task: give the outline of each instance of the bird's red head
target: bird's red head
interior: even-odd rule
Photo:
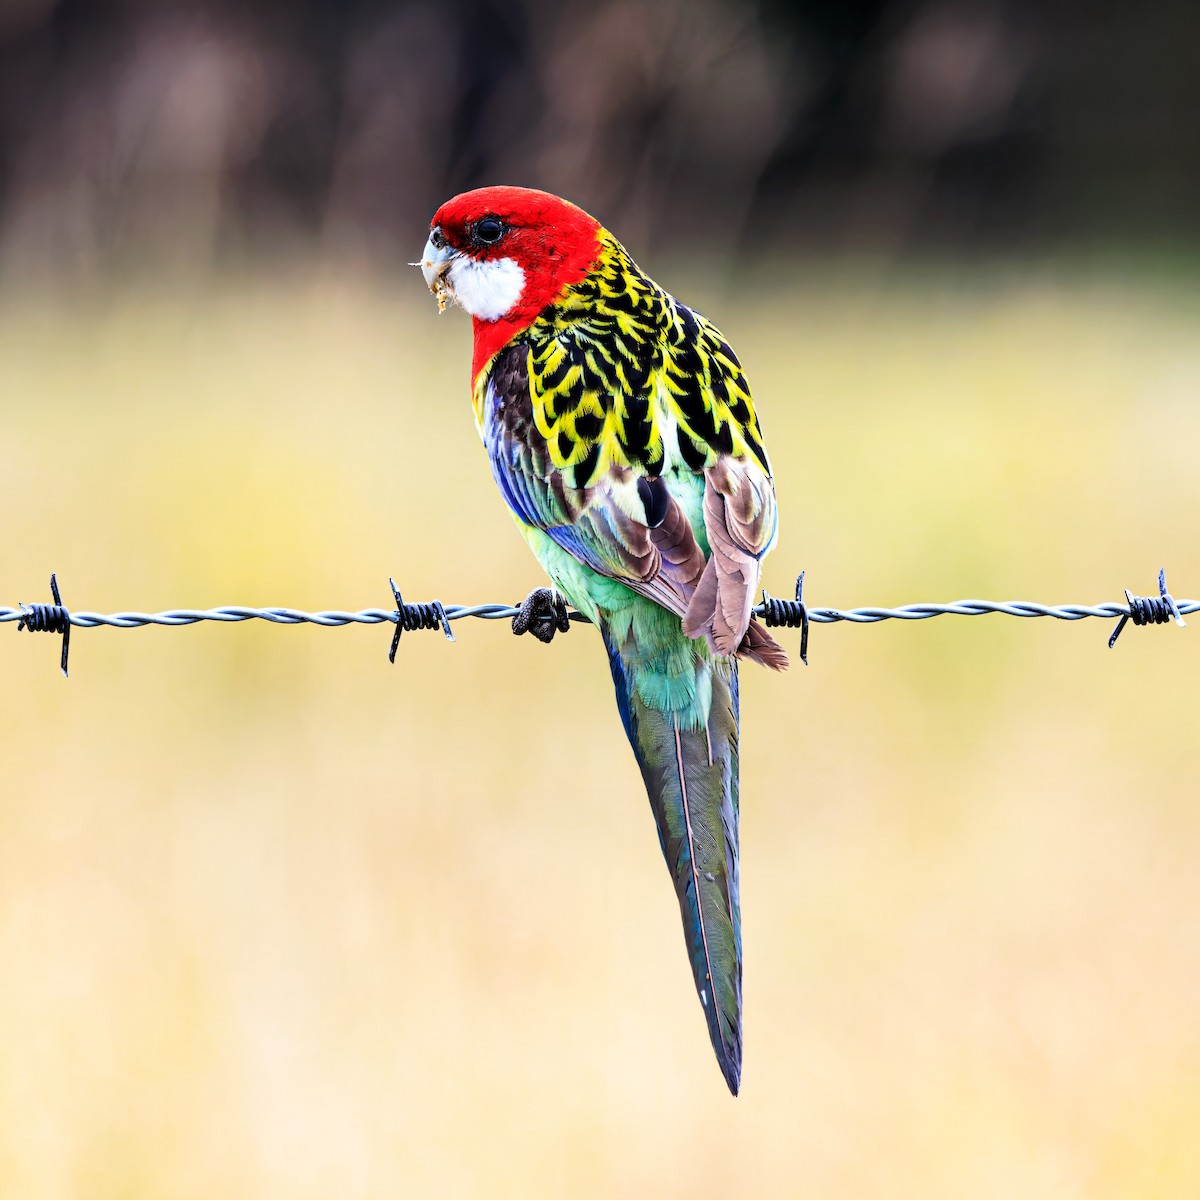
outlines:
[[[444,203],[434,215],[421,266],[430,288],[447,287],[453,299],[473,316],[475,340],[472,379],[511,338],[531,324],[572,285],[583,279],[599,257],[599,223],[578,207],[550,193],[512,186],[494,186],[463,193]]]

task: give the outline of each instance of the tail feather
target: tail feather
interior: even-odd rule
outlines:
[[[748,659],[774,670],[785,670],[788,666],[788,659],[785,651],[753,617],[748,624],[746,632],[737,650],[737,657]]]
[[[742,1061],[741,988],[742,969],[738,861],[738,699],[736,662],[695,657],[696,693],[712,692],[706,722],[647,704],[637,684],[638,672],[650,669],[631,645],[616,646],[605,632],[622,719],[640,767],[657,824],[661,847],[677,892],[693,975],[720,1068],[733,1095],[738,1091]]]

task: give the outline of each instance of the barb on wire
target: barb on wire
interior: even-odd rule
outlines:
[[[406,604],[393,578],[388,578],[396,604],[395,619],[396,626],[389,652],[389,662],[394,663],[402,632],[423,629],[436,629],[440,627],[449,641],[456,641],[449,625],[445,610],[440,601],[436,600],[429,603]]]
[[[541,640],[548,641],[555,630],[565,631],[570,622],[588,622],[586,615],[567,608],[561,596],[549,589],[537,588],[518,606],[496,603],[465,605],[405,602],[391,580],[395,609],[331,610],[308,612],[282,607],[264,608],[229,606],[203,610],[179,609],[150,614],[134,611],[103,614],[86,611],[68,611],[62,603],[55,575],[50,576],[54,603],[0,607],[0,624],[16,621],[19,629],[63,635],[61,666],[66,676],[70,628],[167,626],[175,627],[210,621],[230,623],[259,619],[282,625],[314,624],[325,627],[389,623],[396,625],[388,658],[393,662],[402,632],[440,628],[452,642],[451,622],[468,618],[489,620],[513,619],[513,633],[532,632]],[[1200,600],[1175,600],[1166,590],[1165,570],[1159,572],[1159,597],[1136,597],[1126,590],[1124,603],[1110,602],[1094,605],[1048,605],[1026,601],[999,602],[969,599],[946,603],[911,604],[893,608],[863,607],[846,610],[811,607],[803,600],[804,573],[798,577],[794,601],[771,597],[767,592],[751,612],[769,626],[801,628],[801,659],[807,664],[808,625],[838,623],[869,624],[889,620],[922,620],[945,615],[968,616],[996,614],[1025,618],[1048,617],[1069,622],[1089,618],[1119,619],[1108,643],[1113,646],[1128,620],[1135,625],[1161,624],[1171,620],[1184,626],[1183,616],[1200,611]]]
[[[1108,641],[1108,648],[1113,648],[1127,621],[1132,620],[1135,626],[1150,624],[1161,624],[1173,619],[1177,625],[1183,627],[1185,623],[1176,602],[1166,589],[1165,568],[1161,568],[1158,577],[1159,597],[1137,597],[1132,595],[1126,588],[1125,593],[1130,612],[1121,616]]]
[[[755,613],[761,616],[765,625],[769,627],[801,628],[800,656],[804,666],[808,665],[807,650],[810,620],[810,614],[803,600],[803,586],[806,572],[802,571],[797,578],[794,601],[771,597],[764,587],[762,601]]]
[[[60,666],[64,677],[68,677],[68,667],[71,615],[62,602],[55,572],[50,576],[50,588],[54,603],[29,605],[19,602],[18,631],[45,632],[59,633],[62,637]]]

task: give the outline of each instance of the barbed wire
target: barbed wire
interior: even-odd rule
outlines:
[[[549,588],[534,589],[520,605],[493,603],[467,605],[404,601],[394,581],[390,580],[395,607],[308,612],[284,607],[221,606],[209,609],[175,609],[152,613],[128,611],[107,614],[68,610],[62,602],[55,573],[50,581],[54,604],[19,604],[16,608],[0,607],[0,623],[17,622],[18,629],[62,634],[61,670],[67,675],[70,628],[138,628],[150,625],[181,627],[208,621],[233,624],[256,619],[284,625],[311,624],[324,627],[391,623],[395,628],[388,658],[393,662],[403,632],[438,628],[452,642],[451,622],[468,618],[488,620],[511,619],[514,634],[530,633],[546,643],[558,632],[566,632],[571,622],[590,622],[585,614],[568,608],[561,595]],[[801,658],[806,664],[809,624],[869,624],[890,620],[919,621],[941,616],[976,616],[995,614],[1024,618],[1047,617],[1071,622],[1089,618],[1118,619],[1107,643],[1111,649],[1129,620],[1138,626],[1171,621],[1183,627],[1183,616],[1200,611],[1200,600],[1175,600],[1167,591],[1164,568],[1158,573],[1159,596],[1137,597],[1125,589],[1125,603],[1051,605],[1028,601],[993,601],[967,599],[944,603],[919,603],[893,607],[862,607],[846,610],[808,606],[803,598],[804,572],[798,576],[794,599],[773,598],[764,590],[762,600],[751,612],[768,626],[801,629]]]

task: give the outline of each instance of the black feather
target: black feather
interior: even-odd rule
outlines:
[[[657,528],[664,522],[670,509],[671,497],[665,482],[660,476],[652,479],[643,476],[638,478],[637,489],[645,510],[646,524],[649,528]]]

